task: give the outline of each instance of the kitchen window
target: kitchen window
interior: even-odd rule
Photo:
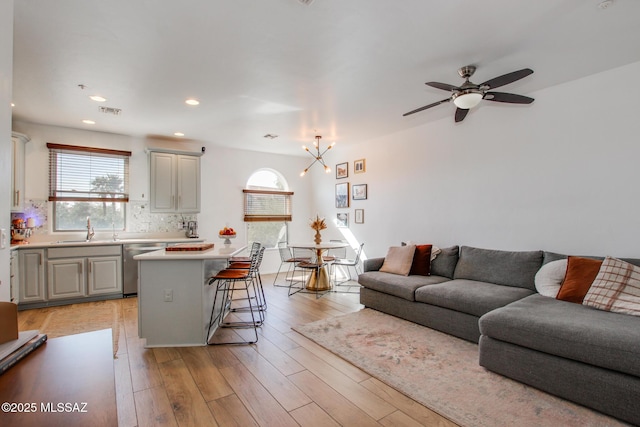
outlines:
[[[88,217],[90,217],[92,226],[97,230],[124,230],[126,226],[126,206],[129,199],[129,159],[132,152],[97,148],[48,143],[49,155],[49,201],[53,202],[53,231],[86,231]]]
[[[244,199],[244,218],[247,228],[248,243],[259,242],[267,248],[276,248],[279,242],[288,242],[288,224],[291,220],[291,200],[293,192],[287,191],[288,186],[281,174],[274,170],[268,169],[262,169],[253,173],[249,179],[246,187],[243,191]]]

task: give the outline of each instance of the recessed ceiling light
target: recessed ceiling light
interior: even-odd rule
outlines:
[[[185,134],[181,132],[175,132],[174,135],[178,137],[182,137],[186,135]]]
[[[13,103],[11,103],[11,107],[15,107],[15,104]]]
[[[90,99],[97,102],[105,102],[106,100],[107,99],[103,97],[98,95],[93,95],[88,97],[90,98]]]
[[[198,100],[191,98],[185,101],[186,104],[193,106],[199,105],[200,102]]]
[[[85,119],[81,121],[85,124],[92,125],[96,123],[95,121],[87,119]]]

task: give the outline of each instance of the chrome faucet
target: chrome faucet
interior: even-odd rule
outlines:
[[[87,233],[86,240],[87,242],[91,241],[91,240],[95,234],[93,227],[91,226],[90,217],[87,217]]]

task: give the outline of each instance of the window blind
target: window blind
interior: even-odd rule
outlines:
[[[49,201],[78,201],[101,202],[127,202],[129,198],[129,159],[132,152],[96,148],[47,143],[49,151]]]
[[[291,221],[292,217],[291,212],[291,196],[295,193],[291,192],[270,190],[264,190],[244,189],[244,222],[251,222],[284,221]]]

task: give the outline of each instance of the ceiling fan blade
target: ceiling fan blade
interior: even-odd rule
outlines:
[[[427,109],[441,104],[450,101],[450,98],[448,98],[443,100],[427,105],[403,114],[403,116],[407,116]]]
[[[500,87],[516,81],[525,77],[533,73],[533,70],[526,68],[524,69],[505,74],[501,76],[494,78],[483,83],[479,86],[488,86],[489,89],[492,89]]]
[[[526,96],[508,93],[498,92],[486,92],[484,99],[486,100],[498,102],[520,104],[528,104],[533,103],[534,99]]]
[[[466,109],[457,108],[455,114],[455,122],[461,122],[465,118],[469,111],[470,110]]]
[[[452,91],[459,90],[460,88],[456,86],[444,83],[434,82],[426,82],[425,84],[432,87],[443,90],[448,91]]]

